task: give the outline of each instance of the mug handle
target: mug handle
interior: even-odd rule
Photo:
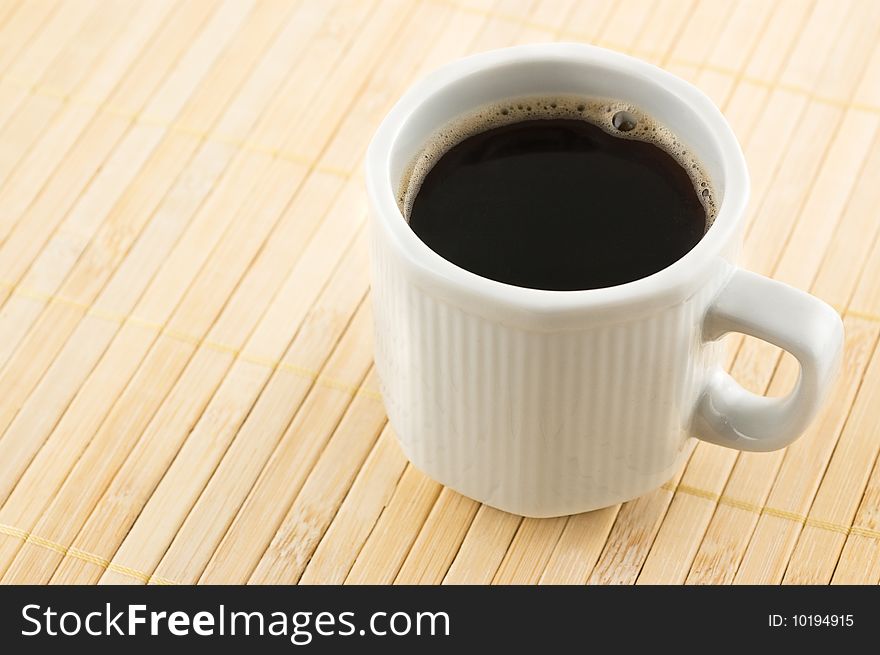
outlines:
[[[693,424],[695,436],[705,441],[736,449],[750,451],[769,451],[783,448],[800,436],[815,415],[828,392],[839,367],[843,348],[843,326],[840,316],[832,307],[815,297],[775,280],[738,268],[709,307],[703,326],[704,340],[716,340],[728,332],[738,332],[764,340],[791,353],[800,364],[799,379],[794,389],[784,397],[774,398],[757,395],[745,389],[718,365],[710,372],[707,385],[699,400]]]

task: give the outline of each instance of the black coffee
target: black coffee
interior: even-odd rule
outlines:
[[[698,168],[683,149],[676,158],[652,142],[659,126],[609,107],[606,129],[579,117],[544,117],[503,124],[472,135],[446,150],[425,173],[407,211],[410,227],[432,250],[459,266],[484,277],[522,287],[553,290],[584,290],[618,285],[651,275],[679,259],[699,242],[707,228],[711,210],[709,184],[688,173],[680,161]],[[627,138],[613,134],[613,130],[627,133]]]

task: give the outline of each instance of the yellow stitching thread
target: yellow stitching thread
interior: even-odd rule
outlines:
[[[317,375],[317,371],[282,361],[278,365],[279,369],[298,375],[305,377],[314,377]]]
[[[743,81],[754,86],[757,86],[769,89],[779,88],[778,84],[759,78],[744,74],[741,78]]]
[[[880,531],[875,530],[863,527],[853,526],[850,530],[850,534],[853,535],[880,540]]]
[[[716,493],[685,485],[679,484],[676,491],[715,502],[719,502],[720,495]]]
[[[0,534],[5,534],[9,536],[23,540],[27,538],[28,534],[26,531],[4,524],[0,524]]]
[[[124,317],[124,322],[161,332],[164,330],[164,324],[152,321],[133,315]]]
[[[767,515],[823,530],[838,533],[847,536],[851,534],[880,540],[880,531],[857,526],[848,526],[806,516],[792,512],[767,506],[763,506],[748,502],[735,499],[709,491],[685,485],[675,485],[670,482],[661,486],[661,489],[675,493],[679,492],[696,497],[715,501],[719,504],[725,505],[753,513]]]
[[[716,502],[720,504],[759,514],[765,513],[769,515],[788,519],[802,524],[806,522],[806,517],[770,507],[762,506],[745,501],[738,500],[727,496],[687,485],[678,485],[670,482],[663,485],[661,488],[672,493],[680,493]]]
[[[263,366],[272,369],[278,368],[280,362],[271,358],[260,356],[245,352],[241,352],[237,355],[241,360]]]
[[[107,311],[98,308],[90,307],[87,313],[88,316],[92,316],[108,322],[112,322],[120,324],[124,323],[126,320],[126,315]]]
[[[318,378],[316,382],[324,387],[353,394],[357,392],[357,387],[353,385],[337,380],[331,378],[327,378],[323,377]]]
[[[880,113],[880,107],[878,107],[864,103],[856,102],[850,102],[847,104],[847,108],[859,111],[874,113]],[[816,100],[822,102],[817,97]]]
[[[785,510],[769,507],[763,507],[761,513],[770,516],[783,519],[802,524],[806,523],[807,517],[796,513]]]
[[[242,148],[244,143],[241,139],[227,135],[221,134],[211,134],[211,141],[223,145],[227,145],[238,148]]]
[[[209,133],[200,129],[184,125],[178,122],[170,124],[168,128],[173,131],[185,134],[204,140],[209,139]]]
[[[67,554],[73,557],[96,565],[105,569],[110,565],[110,561],[105,558],[101,557],[80,549],[72,547],[68,549]]]
[[[846,309],[843,315],[851,317],[870,321],[875,322],[880,322],[880,316],[869,313],[851,309]]]
[[[353,177],[354,173],[345,170],[345,169],[329,166],[322,166],[315,168],[316,172],[327,174],[339,177],[346,179]]]
[[[185,343],[189,343],[197,346],[201,344],[202,340],[196,336],[175,330],[163,329],[162,334],[168,337]]]
[[[760,514],[764,508],[760,505],[723,496],[722,495],[718,500],[719,504],[720,504],[747,511]]]
[[[805,521],[805,525],[807,526],[840,533],[846,535],[850,533],[850,527],[845,526],[822,520],[808,517]]]
[[[322,173],[336,176],[346,180],[354,176],[354,172],[342,168],[322,165],[318,166],[313,165],[313,159],[298,154],[280,149],[274,149],[265,147],[249,141],[244,141],[241,146],[242,150],[271,154],[274,158],[306,166],[318,173]]]
[[[54,297],[50,297],[50,301],[70,306],[83,311],[87,311],[91,308],[87,303],[83,303],[70,298],[60,297],[56,298]]]
[[[234,356],[242,354],[239,349],[229,345],[210,340],[203,340],[200,344],[204,347],[220,352],[233,355]]]
[[[150,582],[150,575],[135,569],[122,565],[111,562],[106,568],[111,571],[136,579],[146,584]]]
[[[60,554],[84,561],[109,570],[146,582],[151,581],[151,576],[145,573],[132,568],[116,564],[96,554],[73,547],[68,548],[59,543],[8,525],[0,524],[0,534],[4,534]],[[176,582],[162,578],[153,578],[160,584],[176,585]]]
[[[38,546],[57,552],[63,556],[67,554],[68,550],[66,547],[58,543],[33,534],[29,534],[25,540],[26,543],[32,543]]]
[[[274,158],[278,157],[280,150],[271,146],[267,146],[254,142],[248,142],[246,146],[244,142],[240,146],[248,151],[266,155]],[[301,160],[296,156],[290,153],[286,158],[293,160]],[[303,163],[305,163],[305,158],[302,158]]]

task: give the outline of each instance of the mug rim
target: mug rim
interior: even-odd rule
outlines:
[[[681,300],[695,290],[701,275],[733,237],[743,217],[749,194],[749,179],[744,156],[732,129],[720,111],[704,92],[681,78],[652,64],[619,52],[587,44],[555,42],[517,46],[487,51],[453,61],[430,73],[410,87],[385,117],[369,145],[365,162],[365,178],[374,218],[389,237],[397,253],[424,282],[440,286],[458,298],[466,297],[475,302],[490,302],[532,317],[606,310],[648,303],[653,306],[665,306]],[[648,276],[615,286],[581,290],[551,290],[520,287],[481,276],[448,261],[425,244],[408,225],[397,203],[397,181],[392,179],[391,164],[395,144],[406,122],[425,102],[457,81],[473,74],[502,66],[536,61],[577,63],[603,66],[644,78],[662,86],[689,106],[715,140],[722,162],[724,191],[716,217],[704,236],[690,251],[668,266]]]

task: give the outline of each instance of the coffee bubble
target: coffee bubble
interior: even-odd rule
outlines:
[[[436,162],[453,147],[470,137],[500,126],[531,120],[573,119],[586,120],[618,138],[639,140],[653,144],[674,158],[691,179],[697,197],[705,209],[707,230],[717,215],[716,195],[710,178],[701,164],[678,139],[673,132],[634,105],[615,99],[560,95],[517,97],[480,107],[453,120],[432,136],[406,169],[402,178],[397,199],[404,218],[408,221],[414,200],[423,181]]]
[[[631,131],[636,128],[638,122],[635,116],[629,112],[624,110],[622,110],[615,113],[612,118],[612,125],[617,129],[624,132]]]

